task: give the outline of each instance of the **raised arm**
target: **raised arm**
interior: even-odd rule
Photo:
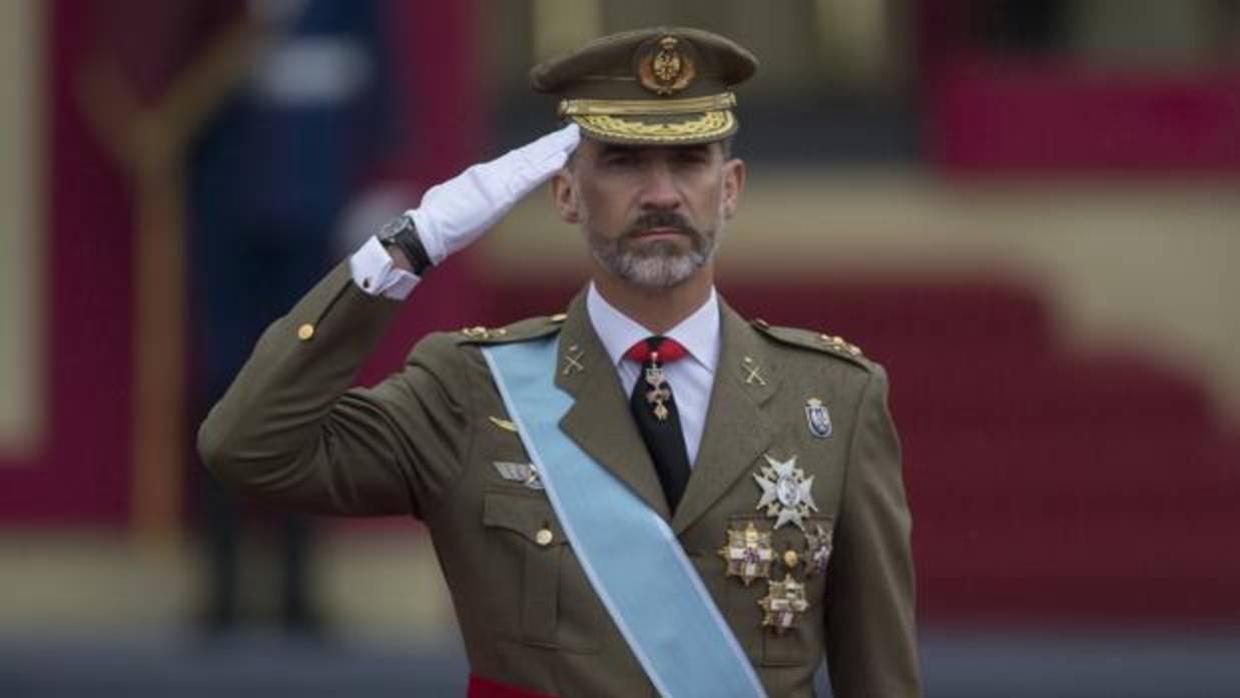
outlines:
[[[394,258],[372,238],[348,262],[342,263],[262,335],[250,359],[199,429],[198,446],[205,463],[217,477],[246,492],[290,508],[343,515],[424,514],[457,474],[469,439],[467,359],[445,335],[432,335],[417,345],[403,369],[372,389],[350,389],[360,366],[373,351],[404,299],[418,282],[399,253]],[[419,208],[405,214],[415,223],[421,243],[435,265],[481,236],[523,197],[561,168],[578,143],[577,126],[568,126],[490,162],[477,165],[427,192]]]

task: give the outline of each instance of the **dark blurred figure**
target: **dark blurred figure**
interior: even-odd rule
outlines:
[[[247,9],[265,38],[245,85],[211,119],[191,152],[188,199],[189,257],[193,304],[191,338],[203,378],[193,394],[193,424],[200,423],[210,405],[219,400],[262,331],[332,266],[333,235],[341,212],[393,138],[395,125],[379,3],[354,0],[255,1]],[[236,628],[247,609],[240,593],[240,554],[244,528],[243,504],[199,467],[204,533],[210,565],[209,596],[202,620],[207,631],[216,633]],[[311,573],[314,526],[306,517],[274,514],[280,565],[280,623],[291,632],[318,634],[324,619],[315,603]]]
[[[1218,48],[1219,56],[1224,65],[1234,66],[1240,63],[1240,0],[1215,0],[1216,10],[1218,20],[1215,26],[1215,44]]]
[[[1068,0],[995,0],[987,3],[977,3],[976,25],[975,29],[986,46],[999,51],[1021,54],[1040,55],[1054,49],[1066,47],[1068,36],[1069,5]]]
[[[290,308],[303,290],[328,270],[334,256],[334,236],[341,212],[396,135],[396,111],[390,97],[379,0],[126,0],[96,3],[95,41],[78,87],[84,116],[133,184],[139,232],[136,241],[139,298],[169,298],[181,294],[181,230],[185,231],[186,273],[191,292],[188,338],[195,365],[190,391],[191,424],[199,424],[244,361],[263,327]],[[243,506],[194,463],[191,480],[200,486],[202,524],[210,571],[201,622],[210,633],[231,630],[242,620],[241,565]],[[279,519],[280,621],[289,631],[319,633],[323,621],[313,602],[310,576],[312,529],[309,518],[284,516]],[[160,305],[142,319],[170,335],[179,332],[181,309],[178,303]],[[153,439],[171,418],[147,426],[138,439]],[[178,449],[157,453],[155,467],[166,467]],[[140,342],[165,340],[141,334]],[[165,488],[176,480],[156,479]]]

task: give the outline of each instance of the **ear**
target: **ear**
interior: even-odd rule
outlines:
[[[562,221],[571,224],[576,224],[580,222],[580,217],[578,205],[577,191],[572,173],[566,168],[562,168],[554,174],[551,180],[551,189],[553,202]]]
[[[724,217],[728,219],[733,217],[739,205],[740,196],[744,189],[746,178],[746,167],[744,161],[738,158],[734,158],[723,163],[723,197],[722,204]]]

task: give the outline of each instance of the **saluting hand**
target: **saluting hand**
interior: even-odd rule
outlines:
[[[489,162],[473,165],[455,177],[431,188],[424,194],[419,207],[409,212],[432,264],[438,265],[449,255],[466,247],[493,226],[524,196],[547,180],[564,165],[579,143],[580,138],[577,124],[571,124]]]

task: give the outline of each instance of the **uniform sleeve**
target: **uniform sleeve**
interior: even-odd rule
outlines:
[[[902,480],[899,442],[887,406],[887,376],[881,367],[875,367],[858,406],[838,524],[835,528],[832,559],[828,578],[826,620],[828,664],[834,695],[840,698],[871,696],[897,698],[921,696],[915,629],[914,576],[910,547],[911,523]]]
[[[432,335],[417,346],[402,370],[371,389],[350,389],[360,366],[373,351],[401,304],[364,293],[352,282],[349,264],[343,263],[263,334],[248,362],[199,429],[198,447],[205,464],[219,479],[241,491],[284,507],[313,513],[347,515],[427,514],[459,474],[469,440],[468,391],[462,353],[446,335]]]

